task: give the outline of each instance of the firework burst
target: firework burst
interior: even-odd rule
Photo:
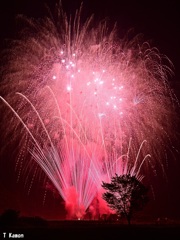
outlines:
[[[4,54],[2,69],[1,98],[1,110],[5,111],[3,127],[8,135],[3,135],[7,143],[17,141],[19,152],[16,162],[19,178],[26,168],[34,172],[33,176],[36,176],[35,163],[40,167],[53,184],[65,202],[72,216],[81,217],[101,191],[101,182],[110,180],[115,173],[120,174],[130,173],[142,179],[141,168],[146,159],[147,164],[156,164],[157,161],[161,161],[161,154],[165,149],[166,142],[171,139],[172,117],[174,113],[174,98],[168,84],[168,78],[172,73],[172,64],[166,56],[160,54],[156,48],[151,48],[147,42],[141,42],[139,36],[130,40],[124,39],[118,39],[115,26],[112,30],[107,27],[107,22],[103,21],[94,27],[92,16],[84,22],[81,21],[81,9],[75,13],[74,18],[69,18],[59,6],[54,18],[48,17],[37,21],[20,16],[19,19],[25,21],[27,27],[22,31],[18,40],[11,42],[11,46]],[[9,133],[13,132],[12,136],[9,140]]]

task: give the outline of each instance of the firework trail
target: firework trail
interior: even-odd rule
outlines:
[[[130,40],[117,38],[116,28],[109,29],[105,20],[94,26],[92,17],[81,23],[81,8],[76,13],[74,18],[69,18],[63,11],[61,6],[57,6],[57,11],[53,16],[38,20],[27,19],[23,16],[19,16],[19,19],[25,21],[27,27],[20,33],[20,38],[15,41],[11,42],[11,47],[5,51],[2,67],[1,100],[1,111],[5,112],[3,116],[3,127],[8,134],[3,135],[6,142],[18,142],[19,153],[16,162],[19,177],[24,174],[29,177],[29,168],[33,174],[32,180],[37,173],[37,165],[41,168],[64,200],[69,211],[70,217],[75,216],[81,218],[85,212],[91,205],[93,201],[102,192],[101,185],[102,181],[109,181],[115,173],[120,174],[131,173],[141,179],[140,171],[144,162],[154,164],[158,161],[161,162],[161,154],[167,142],[171,138],[172,120],[174,113],[174,99],[167,82],[168,78],[172,73],[172,64],[166,56],[161,55],[156,48],[151,48],[147,42],[141,42],[139,36]],[[106,208],[105,204],[101,201],[102,208]]]

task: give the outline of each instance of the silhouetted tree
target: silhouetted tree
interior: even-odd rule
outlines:
[[[116,211],[117,214],[122,216],[123,215],[125,216],[129,225],[131,220],[132,216],[134,210],[141,210],[148,200],[147,194],[148,190],[148,188],[143,185],[135,176],[132,176],[129,174],[122,175],[118,176],[117,174],[111,179],[111,183],[107,183],[103,182],[102,187],[108,191],[103,194],[103,199],[107,202],[110,208]]]
[[[19,214],[20,212],[13,209],[8,209],[4,211],[0,217],[0,223],[3,225],[11,225],[9,226],[16,224],[18,220],[19,216]]]

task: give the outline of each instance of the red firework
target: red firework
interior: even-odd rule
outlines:
[[[81,23],[81,8],[73,19],[69,19],[59,6],[56,21],[48,17],[39,21],[24,19],[29,28],[21,33],[21,39],[13,42],[10,49],[6,52],[2,87],[4,94],[1,99],[5,104],[1,107],[6,109],[4,120],[4,126],[7,132],[6,119],[11,119],[8,123],[9,132],[18,132],[10,140],[5,136],[7,141],[14,141],[18,139],[20,149],[16,164],[19,169],[19,177],[22,173],[22,166],[27,166],[27,154],[31,154],[31,171],[35,171],[33,162],[38,164],[63,198],[69,211],[69,217],[83,218],[86,210],[95,211],[93,199],[99,199],[98,210],[100,214],[110,211],[101,198],[101,181],[109,181],[114,174],[124,174],[129,173],[142,179],[141,168],[146,161],[146,167],[156,164],[157,160],[161,161],[161,155],[167,141],[171,136],[172,122],[174,98],[168,84],[168,78],[172,71],[172,65],[168,58],[160,53],[156,48],[151,48],[147,42],[141,42],[138,36],[130,40],[117,38],[116,29],[109,30],[105,21],[101,22],[97,27],[93,26],[92,16],[85,22]]]

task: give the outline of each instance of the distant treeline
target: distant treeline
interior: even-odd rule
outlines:
[[[47,226],[47,222],[46,220],[42,218],[37,216],[31,217],[20,216],[20,211],[19,211],[12,209],[6,209],[0,216],[0,226],[4,226],[8,227],[15,226],[26,226],[24,227],[36,226],[38,227],[45,226],[43,227]]]

